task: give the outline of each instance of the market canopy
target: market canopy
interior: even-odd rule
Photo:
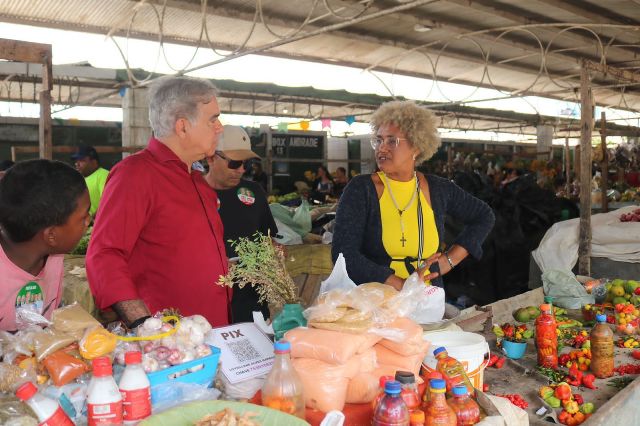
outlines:
[[[507,97],[534,95],[575,102],[579,100],[580,60],[587,59],[597,64],[614,66],[623,73],[592,73],[593,93],[598,105],[638,111],[640,107],[639,77],[636,73],[640,68],[638,32],[640,28],[640,5],[635,1],[517,0],[502,2],[491,0],[362,0],[358,1],[314,0],[291,2],[287,0],[231,0],[211,2],[195,0],[140,1],[122,0],[42,0],[27,2],[4,2],[0,7],[0,19],[9,22],[158,41],[214,49],[221,56],[213,63],[221,63],[250,54],[256,54],[342,65],[434,80],[431,88],[441,89],[445,83],[469,84],[473,88],[464,96],[451,96],[448,114],[442,114],[444,127],[479,130],[501,130],[511,123],[511,132],[532,133],[531,123],[506,121],[495,115],[489,124],[454,110],[471,97],[474,87],[498,89]],[[343,117],[348,114],[366,120],[371,108],[359,101],[342,103],[342,111],[329,98],[310,102],[308,94],[304,100],[290,103],[289,114],[299,117]],[[229,97],[228,110],[246,113],[259,112],[271,114],[277,105],[296,97],[270,93],[268,86],[256,87],[255,94],[248,97],[237,95]],[[197,67],[187,67],[180,72],[187,73]],[[577,129],[577,125],[563,127]]]

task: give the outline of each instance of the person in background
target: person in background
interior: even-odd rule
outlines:
[[[231,242],[243,237],[251,237],[257,232],[275,237],[277,233],[277,228],[269,207],[265,191],[257,182],[242,179],[243,174],[246,170],[251,168],[252,162],[259,158],[251,149],[249,136],[241,127],[226,125],[215,154],[207,159],[209,170],[205,177],[208,184],[217,191],[219,202],[218,210],[224,227],[224,238],[227,256],[231,258],[237,256]],[[233,322],[253,322],[252,311],[261,311],[265,318],[269,318],[269,310],[267,304],[259,304],[257,291],[251,285],[247,285],[242,288],[234,287],[231,305]]]
[[[99,206],[107,179],[109,171],[101,167],[98,153],[94,147],[86,145],[80,145],[75,153],[71,157],[74,162],[76,170],[80,172],[85,179],[88,188],[91,201],[91,207],[90,212],[91,216],[95,216]]]
[[[22,309],[33,311],[49,319],[60,303],[64,271],[64,255],[74,249],[88,227],[90,220],[89,212],[90,200],[85,182],[81,175],[71,167],[61,162],[46,160],[31,160],[18,163],[7,171],[0,183],[0,286],[0,330],[15,331],[19,326],[16,315]]]
[[[0,180],[5,175],[6,171],[10,168],[15,164],[13,161],[9,160],[4,160],[0,162]]]
[[[452,269],[471,253],[476,259],[482,256],[482,244],[493,225],[495,219],[491,207],[464,191],[451,181],[432,175],[424,175],[415,171],[416,165],[432,157],[441,143],[437,130],[437,121],[432,112],[410,101],[393,101],[381,105],[371,118],[371,124],[374,131],[371,142],[379,171],[370,175],[361,175],[353,178],[345,189],[338,205],[332,248],[334,263],[340,253],[344,253],[348,275],[355,283],[380,282],[401,289],[407,277],[417,269],[425,281],[442,286],[441,277]],[[439,252],[444,236],[445,219],[447,215],[463,223],[465,227],[444,253]]]
[[[262,165],[259,157],[257,160],[252,162],[250,171],[251,175],[251,179],[259,184],[265,192],[267,192],[268,184],[268,178],[267,174],[263,170]]]
[[[330,174],[327,168],[323,165],[318,167],[315,182],[314,180],[312,191],[312,198],[313,198],[321,202],[325,202],[326,198],[333,193],[334,183]]]
[[[333,180],[334,184],[334,196],[338,199],[342,194],[348,182],[348,178],[345,167],[338,167],[335,172]]]
[[[149,93],[149,119],[154,135],[145,149],[122,160],[111,170],[96,220],[86,259],[89,283],[99,309],[112,308],[130,328],[141,324],[150,314],[168,308],[177,308],[183,316],[202,314],[215,328],[229,323],[228,305],[231,298],[230,288],[217,285],[220,276],[227,273],[227,259],[224,246],[222,223],[217,211],[218,198],[199,172],[192,171],[192,164],[214,154],[222,128],[219,118],[220,111],[216,97],[217,89],[207,80],[174,76],[160,78],[151,85]]]

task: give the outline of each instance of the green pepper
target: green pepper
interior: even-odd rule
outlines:
[[[523,337],[526,339],[528,339],[532,337],[533,335],[533,331],[529,329],[528,329],[523,332]]]
[[[590,402],[589,402],[582,404],[580,407],[580,411],[585,414],[590,414],[594,412],[595,408],[594,404]]]
[[[554,396],[549,396],[548,398],[544,399],[547,404],[553,408],[559,408],[561,405],[561,400]]]

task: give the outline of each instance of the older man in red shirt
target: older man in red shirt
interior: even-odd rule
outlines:
[[[149,89],[149,118],[154,135],[145,150],[124,159],[111,170],[98,212],[86,261],[90,287],[100,309],[112,308],[130,327],[138,325],[152,313],[169,307],[178,308],[183,315],[202,314],[215,326],[229,324],[229,289],[216,284],[220,275],[228,273],[221,220],[216,209],[218,198],[199,172],[191,171],[192,163],[214,154],[222,128],[215,87],[206,80],[183,77],[163,77]]]

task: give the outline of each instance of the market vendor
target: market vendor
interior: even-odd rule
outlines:
[[[17,314],[23,309],[51,318],[52,311],[60,305],[64,268],[64,255],[75,247],[89,225],[90,199],[84,179],[77,171],[64,163],[42,159],[20,162],[8,170],[0,183],[0,286],[0,330],[13,331],[19,328]]]
[[[339,203],[333,237],[332,256],[335,262],[340,252],[344,254],[349,277],[357,284],[369,282],[383,282],[397,289],[402,288],[405,279],[418,268],[425,279],[442,286],[441,276],[447,273],[471,253],[476,259],[482,256],[482,244],[494,224],[494,214],[488,205],[464,191],[451,181],[432,175],[424,175],[415,171],[416,166],[432,157],[441,143],[434,114],[410,101],[393,101],[384,104],[372,115],[371,123],[374,133],[371,141],[379,171],[373,174],[354,177],[346,187]],[[440,253],[446,214],[464,223],[464,229],[444,252]]]
[[[221,274],[227,273],[222,223],[216,209],[218,198],[199,172],[192,171],[192,163],[214,154],[222,128],[219,118],[220,112],[216,97],[216,88],[207,80],[183,77],[162,77],[151,86],[149,94],[149,117],[153,135],[146,149],[124,159],[111,170],[97,216],[86,260],[89,283],[99,309],[112,308],[130,327],[141,323],[145,317],[165,308],[177,308],[182,315],[202,314],[214,327],[229,323],[228,307],[231,296],[229,289],[216,284]]]
[[[99,155],[94,147],[86,145],[81,145],[71,157],[77,170],[80,172],[85,179],[90,196],[91,202],[91,207],[90,212],[91,216],[95,216],[101,199],[109,172],[106,168],[101,167]]]
[[[231,242],[243,237],[251,237],[257,232],[275,237],[277,233],[277,228],[268,204],[266,194],[259,183],[241,179],[246,170],[250,170],[253,162],[259,160],[259,156],[252,151],[249,136],[245,130],[238,126],[225,125],[215,154],[207,159],[209,171],[205,178],[209,185],[216,190],[219,201],[219,213],[224,226],[224,238],[227,256],[233,258],[237,255]],[[233,322],[253,322],[252,311],[261,311],[266,319],[270,316],[267,304],[258,302],[258,295],[254,287],[247,285],[242,288],[234,287],[231,306]]]

